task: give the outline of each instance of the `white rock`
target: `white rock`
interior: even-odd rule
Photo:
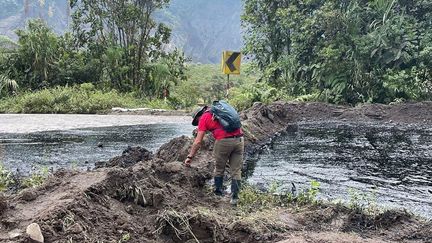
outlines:
[[[19,229],[15,229],[13,230],[9,232],[8,231],[8,235],[10,239],[13,239],[22,235],[22,233]]]
[[[40,226],[36,223],[32,223],[27,227],[26,232],[32,240],[36,241],[37,242],[43,243],[44,242],[44,238],[41,231]]]

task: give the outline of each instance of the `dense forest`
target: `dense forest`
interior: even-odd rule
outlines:
[[[134,0],[126,2],[114,2],[102,0],[70,1],[70,5],[65,7],[70,13],[70,30],[60,35],[48,25],[46,20],[53,11],[54,1],[26,1],[22,3],[25,9],[32,4],[39,4],[39,17],[28,21],[25,27],[16,30],[17,42],[2,36],[0,40],[0,94],[2,98],[0,112],[68,112],[91,113],[117,106],[150,106],[174,109],[191,107],[201,102],[206,102],[226,96],[239,109],[247,108],[255,101],[268,102],[276,100],[311,100],[353,105],[365,102],[378,102],[383,103],[428,100],[432,98],[432,5],[431,1],[389,0],[331,0],[300,0],[296,1],[244,0],[241,18],[243,31],[244,45],[243,51],[248,61],[243,69],[243,74],[233,79],[230,91],[225,92],[226,82],[217,65],[195,65],[183,49],[172,46],[173,24],[183,23],[182,28],[188,29],[186,20],[172,16],[188,16],[187,8],[178,1],[173,9],[169,0]],[[18,8],[17,1],[9,0],[1,3],[11,9]],[[219,32],[207,30],[207,39],[216,38]],[[204,20],[206,16],[199,15],[205,27],[211,22]],[[204,6],[202,1],[196,0],[193,6]],[[0,15],[4,17],[9,13],[2,11]],[[185,42],[194,42],[192,37]]]
[[[242,19],[245,30],[245,52],[254,57],[254,65],[261,74],[261,80],[281,89],[285,95],[293,96],[306,95],[310,98],[337,103],[382,102],[387,103],[396,101],[432,99],[432,2],[427,0],[301,0],[297,1],[285,0],[276,1],[268,0],[246,0]]]

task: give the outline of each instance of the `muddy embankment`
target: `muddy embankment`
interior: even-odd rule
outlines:
[[[37,223],[46,242],[279,242],[432,242],[432,225],[405,212],[388,212],[374,216],[368,216],[341,206],[323,205],[313,205],[299,206],[294,204],[269,210],[251,210],[246,212],[229,206],[227,200],[213,196],[207,182],[211,177],[213,162],[211,154],[212,142],[208,135],[203,147],[190,168],[184,167],[182,163],[193,140],[188,137],[175,138],[163,146],[154,154],[144,149],[129,149],[120,156],[100,165],[98,169],[88,172],[58,171],[38,188],[25,190],[20,193],[0,198],[0,242],[30,242],[25,228],[32,223]],[[432,123],[432,102],[386,106],[382,105],[369,105],[353,108],[316,103],[276,103],[269,105],[256,104],[250,109],[241,114],[245,131],[248,155],[254,154],[276,134],[292,128],[299,121],[337,120],[352,121],[377,121],[399,123]]]

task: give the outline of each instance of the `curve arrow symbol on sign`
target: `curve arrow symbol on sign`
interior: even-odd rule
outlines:
[[[226,64],[232,73],[233,72],[236,70],[237,70],[234,64],[234,62],[240,54],[239,52],[233,52],[231,56],[227,59]]]

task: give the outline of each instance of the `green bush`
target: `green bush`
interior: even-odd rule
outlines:
[[[267,192],[263,192],[259,190],[255,187],[247,184],[243,186],[239,194],[239,206],[241,210],[246,211],[259,210],[268,209],[281,206],[283,207],[292,204],[300,205],[313,204],[318,204],[319,202],[317,198],[318,193],[320,189],[320,183],[314,180],[310,181],[310,187],[298,193],[298,195],[294,195],[290,192],[281,190],[281,183],[273,182],[269,187]]]
[[[277,89],[264,82],[260,82],[254,83],[247,83],[239,87],[231,88],[228,101],[231,104],[239,110],[243,110],[251,107],[254,102],[262,102],[267,104],[277,100],[292,100],[293,98],[289,96]]]
[[[0,112],[7,113],[77,113],[90,114],[103,112],[109,110],[114,107],[122,107],[133,108],[145,106],[145,101],[140,99],[135,98],[132,94],[121,94],[114,90],[105,92],[100,90],[96,90],[92,84],[85,84],[69,87],[58,87],[50,89],[45,89],[35,92],[27,92],[18,96],[5,98],[0,103]]]
[[[23,178],[21,182],[22,188],[33,188],[43,184],[49,175],[49,171],[47,167],[45,167],[40,169],[40,171],[29,176],[30,177]]]
[[[12,173],[5,168],[4,168],[3,164],[0,163],[0,192],[6,191],[13,182]]]
[[[174,109],[172,105],[168,100],[160,99],[154,99],[146,102],[146,107],[156,109],[163,109],[170,110]]]

